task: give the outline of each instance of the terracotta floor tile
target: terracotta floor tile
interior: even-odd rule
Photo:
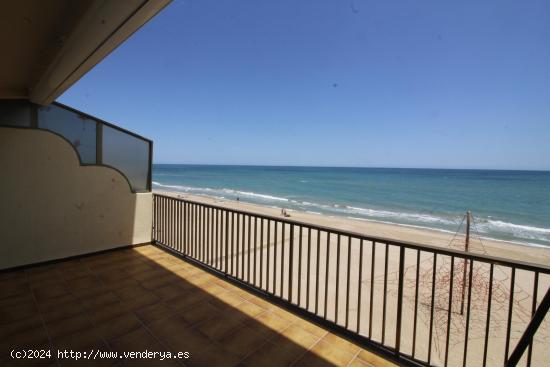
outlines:
[[[258,349],[242,361],[245,366],[256,367],[275,367],[288,366],[294,362],[305,353],[304,349],[291,342],[289,342],[282,344],[275,344],[270,342],[266,342]]]
[[[70,293],[69,287],[65,284],[57,284],[53,285],[47,284],[49,285],[43,285],[33,288],[33,292],[35,297],[38,301],[47,299],[55,297],[59,297]]]
[[[353,354],[355,354],[360,351],[360,347],[355,344],[336,335],[331,333],[328,333],[322,340],[327,343],[334,347],[345,350]]]
[[[96,326],[97,332],[104,337],[107,341],[121,336],[142,326],[137,317],[132,314],[122,314],[111,319],[103,323]]]
[[[243,313],[251,317],[254,317],[266,311],[266,310],[255,304],[247,301],[237,306],[238,310]]]
[[[289,326],[291,323],[277,316],[269,311],[267,311],[251,319],[247,320],[246,325],[250,327],[257,332],[262,335],[266,337],[270,338],[277,335]]]
[[[183,319],[191,325],[195,325],[202,322],[219,315],[220,311],[209,303],[205,301],[198,303],[184,311],[179,314]]]
[[[170,284],[154,289],[153,290],[154,293],[162,299],[166,301],[185,294],[186,290],[180,285],[181,281],[179,282],[174,282]]]
[[[356,357],[352,361],[349,365],[349,367],[373,367],[373,365],[362,360]]]
[[[78,290],[83,289],[96,288],[102,286],[99,279],[94,276],[90,275],[86,275],[81,277],[75,278],[68,280],[67,281],[72,290]]]
[[[191,353],[190,360],[153,360],[101,361],[101,365],[140,366],[274,366],[329,366],[348,365],[356,367],[377,366],[391,366],[389,362],[321,328],[261,298],[153,246],[144,246],[128,250],[121,250],[17,272],[0,274],[0,365],[7,365],[1,354],[13,344],[31,347],[49,344],[47,330],[51,336],[52,347],[82,351],[94,348],[125,351],[166,350]],[[63,360],[60,365],[98,365],[85,361]],[[45,319],[47,331],[41,322]]]
[[[193,353],[189,359],[184,362],[186,365],[193,366],[202,367],[206,366],[227,367],[231,367],[236,366],[239,362],[240,358],[234,354],[226,350],[222,345],[214,343],[210,345],[203,350],[199,352]]]
[[[0,282],[0,299],[3,299],[26,293],[30,293],[30,287],[26,281],[22,281],[20,282],[8,280],[3,280],[5,281]]]
[[[124,314],[128,312],[123,306],[123,304],[119,302],[114,303],[110,303],[102,306],[89,309],[90,318],[94,324],[99,324],[107,321]]]
[[[114,292],[110,291],[105,291],[105,292],[98,294],[93,297],[90,297],[82,299],[81,300],[85,307],[91,309],[97,309],[108,305],[117,303],[119,302],[119,298]]]
[[[149,292],[131,299],[123,301],[122,304],[123,309],[131,311],[136,311],[148,306],[159,302],[160,298],[153,293]]]
[[[376,354],[366,350],[363,349],[359,352],[358,357],[363,361],[369,363],[374,366],[378,367],[378,366],[382,367],[397,366],[396,364],[390,362],[382,357],[381,357]]]
[[[164,302],[158,302],[139,309],[135,311],[136,316],[145,324],[149,324],[169,317],[175,314]]]
[[[170,346],[174,352],[188,352],[192,355],[201,351],[213,342],[211,340],[197,330],[188,328],[181,328],[176,331],[178,332],[168,332],[161,330],[153,329],[151,326],[152,333],[162,341]]]
[[[354,357],[354,355],[345,350],[334,347],[327,343],[320,341],[311,348],[306,355],[301,358],[297,364],[297,366],[318,366],[322,365],[331,366],[329,365],[338,366],[346,366]]]
[[[145,288],[149,290],[155,290],[159,288],[170,284],[177,280],[173,275],[167,272],[166,273],[166,274],[143,281],[140,284]]]
[[[231,333],[233,329],[240,325],[247,318],[242,314],[234,313],[236,314],[221,314],[199,324],[195,328],[197,329],[203,334],[213,340],[219,341]]]
[[[25,292],[24,293],[20,293],[15,295],[7,296],[5,298],[1,298],[0,301],[0,309],[7,307],[16,305],[21,304],[34,302],[34,299],[31,292]]]
[[[0,340],[7,339],[12,335],[29,330],[37,328],[42,326],[43,324],[42,320],[38,314],[36,315],[7,323],[0,326]]]
[[[81,330],[86,329],[92,327],[90,320],[87,314],[82,313],[71,317],[46,323],[46,327],[51,337],[59,337],[67,334],[71,334]]]
[[[238,306],[239,305],[245,301],[245,299],[234,293],[228,292],[226,292],[219,295],[214,299],[213,300],[214,303],[222,302],[228,305],[234,306]]]
[[[168,349],[160,344],[159,341],[144,328],[138,328],[118,338],[109,341],[109,344],[112,350],[120,353],[125,352],[138,351],[142,351],[146,349],[149,351],[168,351]]]
[[[296,321],[296,324],[307,331],[319,337],[323,337],[323,336],[327,335],[328,331],[308,321],[301,319]]]
[[[209,282],[209,283],[202,285],[201,288],[202,290],[211,295],[216,296],[226,292],[228,292],[227,289],[221,286],[214,282]]]
[[[152,323],[148,325],[148,329],[155,335],[161,339],[167,339],[177,334],[181,331],[190,328],[190,324],[180,315],[174,315],[167,318],[164,318],[158,321]]]
[[[303,348],[307,350],[307,349],[311,348],[314,344],[320,340],[320,338],[295,325],[291,325],[280,333],[280,335],[270,341],[276,344],[283,342],[284,343],[290,341]]]
[[[183,311],[198,303],[202,302],[208,296],[204,292],[195,289],[195,290],[187,292],[187,293],[174,298],[170,300],[167,304],[170,308],[177,312]]]
[[[223,345],[224,349],[242,358],[243,358],[251,354],[266,342],[266,339],[261,335],[250,328],[243,325],[235,329],[229,334],[224,337],[220,340],[220,344]]]
[[[149,293],[150,292],[139,285],[129,285],[121,288],[114,289],[113,292],[124,301],[124,300],[128,300],[136,297],[145,295]]]
[[[33,302],[25,302],[25,303],[8,306],[4,307],[0,309],[0,325],[6,324],[15,321],[34,316],[38,314],[38,310]]]
[[[46,322],[50,322],[65,319],[76,315],[81,313],[85,311],[85,308],[81,304],[77,303],[71,303],[73,302],[60,305],[59,308],[53,308],[47,311],[43,311],[41,314],[43,318]]]

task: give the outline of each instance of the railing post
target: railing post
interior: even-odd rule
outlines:
[[[397,313],[396,328],[396,339],[395,344],[396,354],[399,355],[400,349],[401,329],[402,317],[403,295],[404,270],[405,248],[402,245],[400,248],[399,265],[399,269],[398,278],[399,276],[398,285]]]
[[[505,364],[506,367],[511,367],[516,366],[525,351],[529,345],[532,341],[535,333],[540,325],[544,319],[550,308],[550,287],[546,293],[544,297],[520,339],[516,347],[508,360]]]
[[[293,251],[294,243],[294,224],[290,224],[290,233],[289,254],[289,282],[288,293],[289,291],[288,298],[289,302],[292,303],[293,279],[293,255],[294,249]],[[284,243],[283,241],[283,245],[284,247]]]
[[[229,253],[229,240],[228,235],[229,237],[229,211],[226,211],[225,220],[225,233],[224,237],[225,243],[225,262],[224,271],[227,276],[228,271]]]

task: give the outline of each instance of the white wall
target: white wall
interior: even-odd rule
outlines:
[[[118,172],[110,168],[98,166],[81,166],[72,145],[53,133],[39,130],[0,127],[0,269],[88,253],[133,244],[151,242],[152,193],[132,193],[126,179]]]

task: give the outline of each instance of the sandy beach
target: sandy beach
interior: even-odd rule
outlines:
[[[292,274],[289,262],[291,236],[288,229],[284,232],[272,226],[271,236],[263,232],[253,244],[242,237],[227,259],[215,248],[203,261],[216,266],[229,269],[229,273],[267,291],[384,345],[395,346],[398,290],[399,248],[381,243],[360,242],[358,238],[330,235],[323,232],[294,231],[293,248]],[[492,270],[488,263],[476,262],[472,269],[462,260],[451,261],[450,257],[438,255],[435,270],[432,253],[405,250],[401,350],[422,360],[430,359],[434,365],[444,365],[446,359],[449,366],[462,366],[464,343],[468,343],[467,365],[477,365],[487,349],[487,366],[503,366],[507,325],[510,324],[510,354],[530,319],[533,301],[534,277],[532,272],[519,270],[514,273],[515,283],[511,282],[512,273],[510,267],[495,265]],[[453,234],[440,231],[294,211],[289,211],[290,219],[371,236],[442,247],[460,249],[464,237],[453,240]],[[470,252],[549,266],[550,262],[550,249],[534,247],[473,237]],[[210,197],[160,191],[155,192],[221,207],[282,218],[281,209]],[[533,345],[532,366],[541,366],[550,356],[547,346],[550,341],[550,321],[547,317],[539,330]],[[242,233],[255,233],[259,225],[244,218],[239,223],[230,218],[229,227],[242,226]],[[550,285],[550,275],[541,274],[538,283],[538,302]],[[463,274],[471,275],[472,292],[462,292],[462,288],[468,288]],[[226,223],[222,215],[218,219],[223,227]],[[489,329],[487,345],[483,342]],[[507,314],[512,303],[511,319]],[[491,319],[487,322],[488,308]],[[512,286],[514,298],[510,300]],[[525,365],[525,357],[520,364]]]

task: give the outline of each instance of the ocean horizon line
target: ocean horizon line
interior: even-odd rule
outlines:
[[[339,169],[370,169],[393,170],[408,170],[459,171],[480,171],[503,172],[537,172],[550,173],[550,169],[527,169],[505,168],[455,168],[433,167],[396,167],[374,166],[344,166],[322,165],[298,165],[287,164],[283,165],[277,164],[235,164],[201,163],[169,163],[153,162],[153,165],[163,166],[170,166],[217,167],[262,167],[285,168],[316,168]]]

